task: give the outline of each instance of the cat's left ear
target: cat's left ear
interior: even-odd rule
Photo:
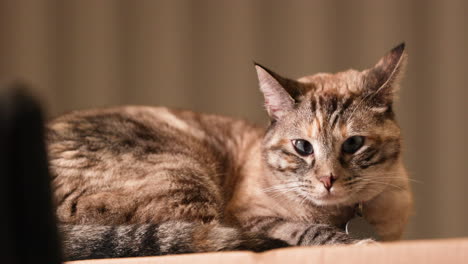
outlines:
[[[399,83],[403,75],[405,68],[407,59],[407,55],[405,51],[405,43],[402,43],[394,48],[383,57],[379,61],[374,67],[366,71],[366,84],[365,86],[368,92],[369,92],[375,95],[371,96],[381,103],[392,104],[394,95],[399,90]]]

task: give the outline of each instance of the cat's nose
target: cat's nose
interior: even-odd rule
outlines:
[[[319,177],[319,181],[323,183],[324,186],[329,192],[331,188],[336,179],[335,178],[331,173],[330,175],[324,176]]]

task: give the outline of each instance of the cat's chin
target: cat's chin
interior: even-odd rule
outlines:
[[[349,197],[343,196],[330,195],[328,194],[329,195],[325,195],[318,197],[314,197],[311,199],[313,203],[319,206],[333,206],[340,205],[345,206],[353,204],[353,201],[350,201]]]

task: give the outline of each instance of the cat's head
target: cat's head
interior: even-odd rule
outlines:
[[[333,74],[320,73],[295,80],[284,78],[260,65],[255,65],[259,79],[260,89],[264,95],[266,109],[271,119],[271,124],[264,138],[263,160],[277,183],[266,191],[287,193],[299,199],[321,205],[353,204],[371,198],[388,186],[392,177],[398,177],[398,171],[401,165],[400,152],[401,145],[400,130],[395,119],[392,106],[395,93],[406,62],[406,54],[404,50],[404,44],[400,44],[383,57],[374,67],[363,71],[350,70]]]

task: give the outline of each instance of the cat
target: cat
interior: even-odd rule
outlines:
[[[404,42],[381,58],[375,66],[363,71],[349,70],[333,74],[321,73],[294,80],[283,77],[259,64],[255,64],[261,92],[264,96],[266,109],[271,121],[267,129],[234,118],[159,107],[129,106],[72,112],[52,120],[47,126],[47,142],[57,216],[61,226],[65,256],[69,260],[96,258],[140,256],[243,249],[257,251],[299,245],[354,244],[361,242],[344,233],[343,227],[355,214],[357,205],[362,206],[363,215],[384,241],[396,240],[401,237],[412,207],[412,198],[408,177],[401,158],[401,135],[392,106],[407,60]]]

